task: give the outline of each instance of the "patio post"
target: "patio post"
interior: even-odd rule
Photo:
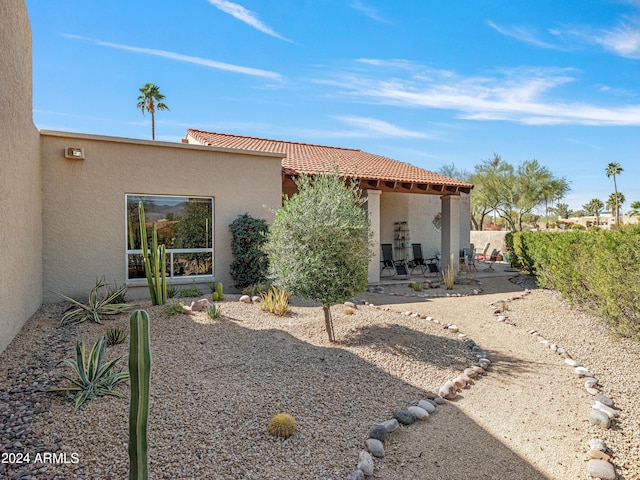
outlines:
[[[442,206],[441,233],[442,258],[441,262],[442,270],[446,269],[450,262],[451,256],[453,253],[455,271],[459,270],[460,233],[460,196],[446,195],[441,197]]]
[[[366,206],[368,217],[373,234],[373,254],[369,263],[368,274],[368,284],[380,282],[380,203],[381,191],[368,189],[363,191],[363,195],[367,200]]]

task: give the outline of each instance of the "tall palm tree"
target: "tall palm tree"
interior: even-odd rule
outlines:
[[[596,226],[600,227],[599,226],[599,217],[600,213],[604,207],[604,205],[602,201],[596,198],[594,198],[582,207],[584,211],[595,214],[596,220]]]
[[[619,214],[619,210],[621,206],[626,200],[625,196],[620,192],[612,193],[609,197],[606,204],[607,208],[611,209],[612,215],[615,210],[615,217],[618,221]]]
[[[623,173],[623,168],[617,162],[612,162],[607,165],[605,171],[608,178],[613,177],[614,183],[614,190],[616,197],[615,196],[616,202],[618,199],[618,194],[616,180],[616,175]],[[617,229],[619,226],[619,203],[616,203],[615,208],[615,225]]]
[[[155,140],[155,110],[169,110],[168,106],[162,102],[166,97],[159,92],[159,87],[153,84],[147,83],[140,89],[141,95],[137,97],[138,102],[137,107],[141,109],[143,115],[145,114],[145,110],[151,114],[152,124],[152,139]]]

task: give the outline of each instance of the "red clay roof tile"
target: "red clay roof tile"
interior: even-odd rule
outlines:
[[[346,176],[356,176],[361,180],[375,180],[397,182],[408,182],[426,184],[435,184],[468,189],[473,188],[471,184],[435,173],[400,161],[354,149],[334,147],[234,135],[188,129],[186,134],[201,145],[286,154],[282,161],[283,174],[296,175],[301,173],[314,174],[325,171],[333,171],[337,165],[339,174]]]

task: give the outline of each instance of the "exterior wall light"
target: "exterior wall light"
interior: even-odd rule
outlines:
[[[80,160],[84,160],[85,158],[84,149],[81,147],[65,147],[65,158]]]

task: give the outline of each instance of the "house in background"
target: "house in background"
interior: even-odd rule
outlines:
[[[474,185],[457,180],[396,160],[358,150],[233,135],[189,129],[183,142],[211,147],[237,149],[248,151],[282,153],[282,193],[292,196],[297,190],[293,178],[303,173],[311,175],[338,170],[341,177],[357,179],[367,201],[366,206],[374,234],[374,255],[369,266],[369,283],[380,282],[380,244],[393,244],[395,259],[412,259],[411,244],[418,243],[422,245],[424,257],[431,257],[437,249],[442,252],[443,266],[447,265],[452,253],[457,260],[460,249],[470,245],[470,211],[469,194]]]
[[[0,194],[3,202],[0,214],[3,274],[0,278],[0,349],[1,353],[42,303],[60,301],[59,293],[85,300],[91,288],[104,276],[107,282],[128,285],[131,298],[148,296],[145,278],[141,278],[139,264],[140,249],[136,239],[136,206],[142,200],[151,219],[158,220],[166,237],[174,242],[169,249],[170,283],[207,283],[215,279],[228,286],[233,283],[228,270],[232,261],[230,223],[245,212],[272,222],[272,210],[281,205],[282,194],[295,191],[291,178],[302,172],[314,173],[337,164],[345,176],[357,175],[367,196],[367,206],[377,243],[394,243],[394,222],[403,222],[410,227],[411,242],[442,250],[444,260],[469,243],[469,212],[468,193],[473,186],[397,161],[355,150],[265,140],[188,130],[185,143],[172,143],[52,131],[38,131],[32,120],[32,40],[25,0],[3,0],[0,4],[0,130]],[[370,281],[379,279],[379,255],[370,264]]]

